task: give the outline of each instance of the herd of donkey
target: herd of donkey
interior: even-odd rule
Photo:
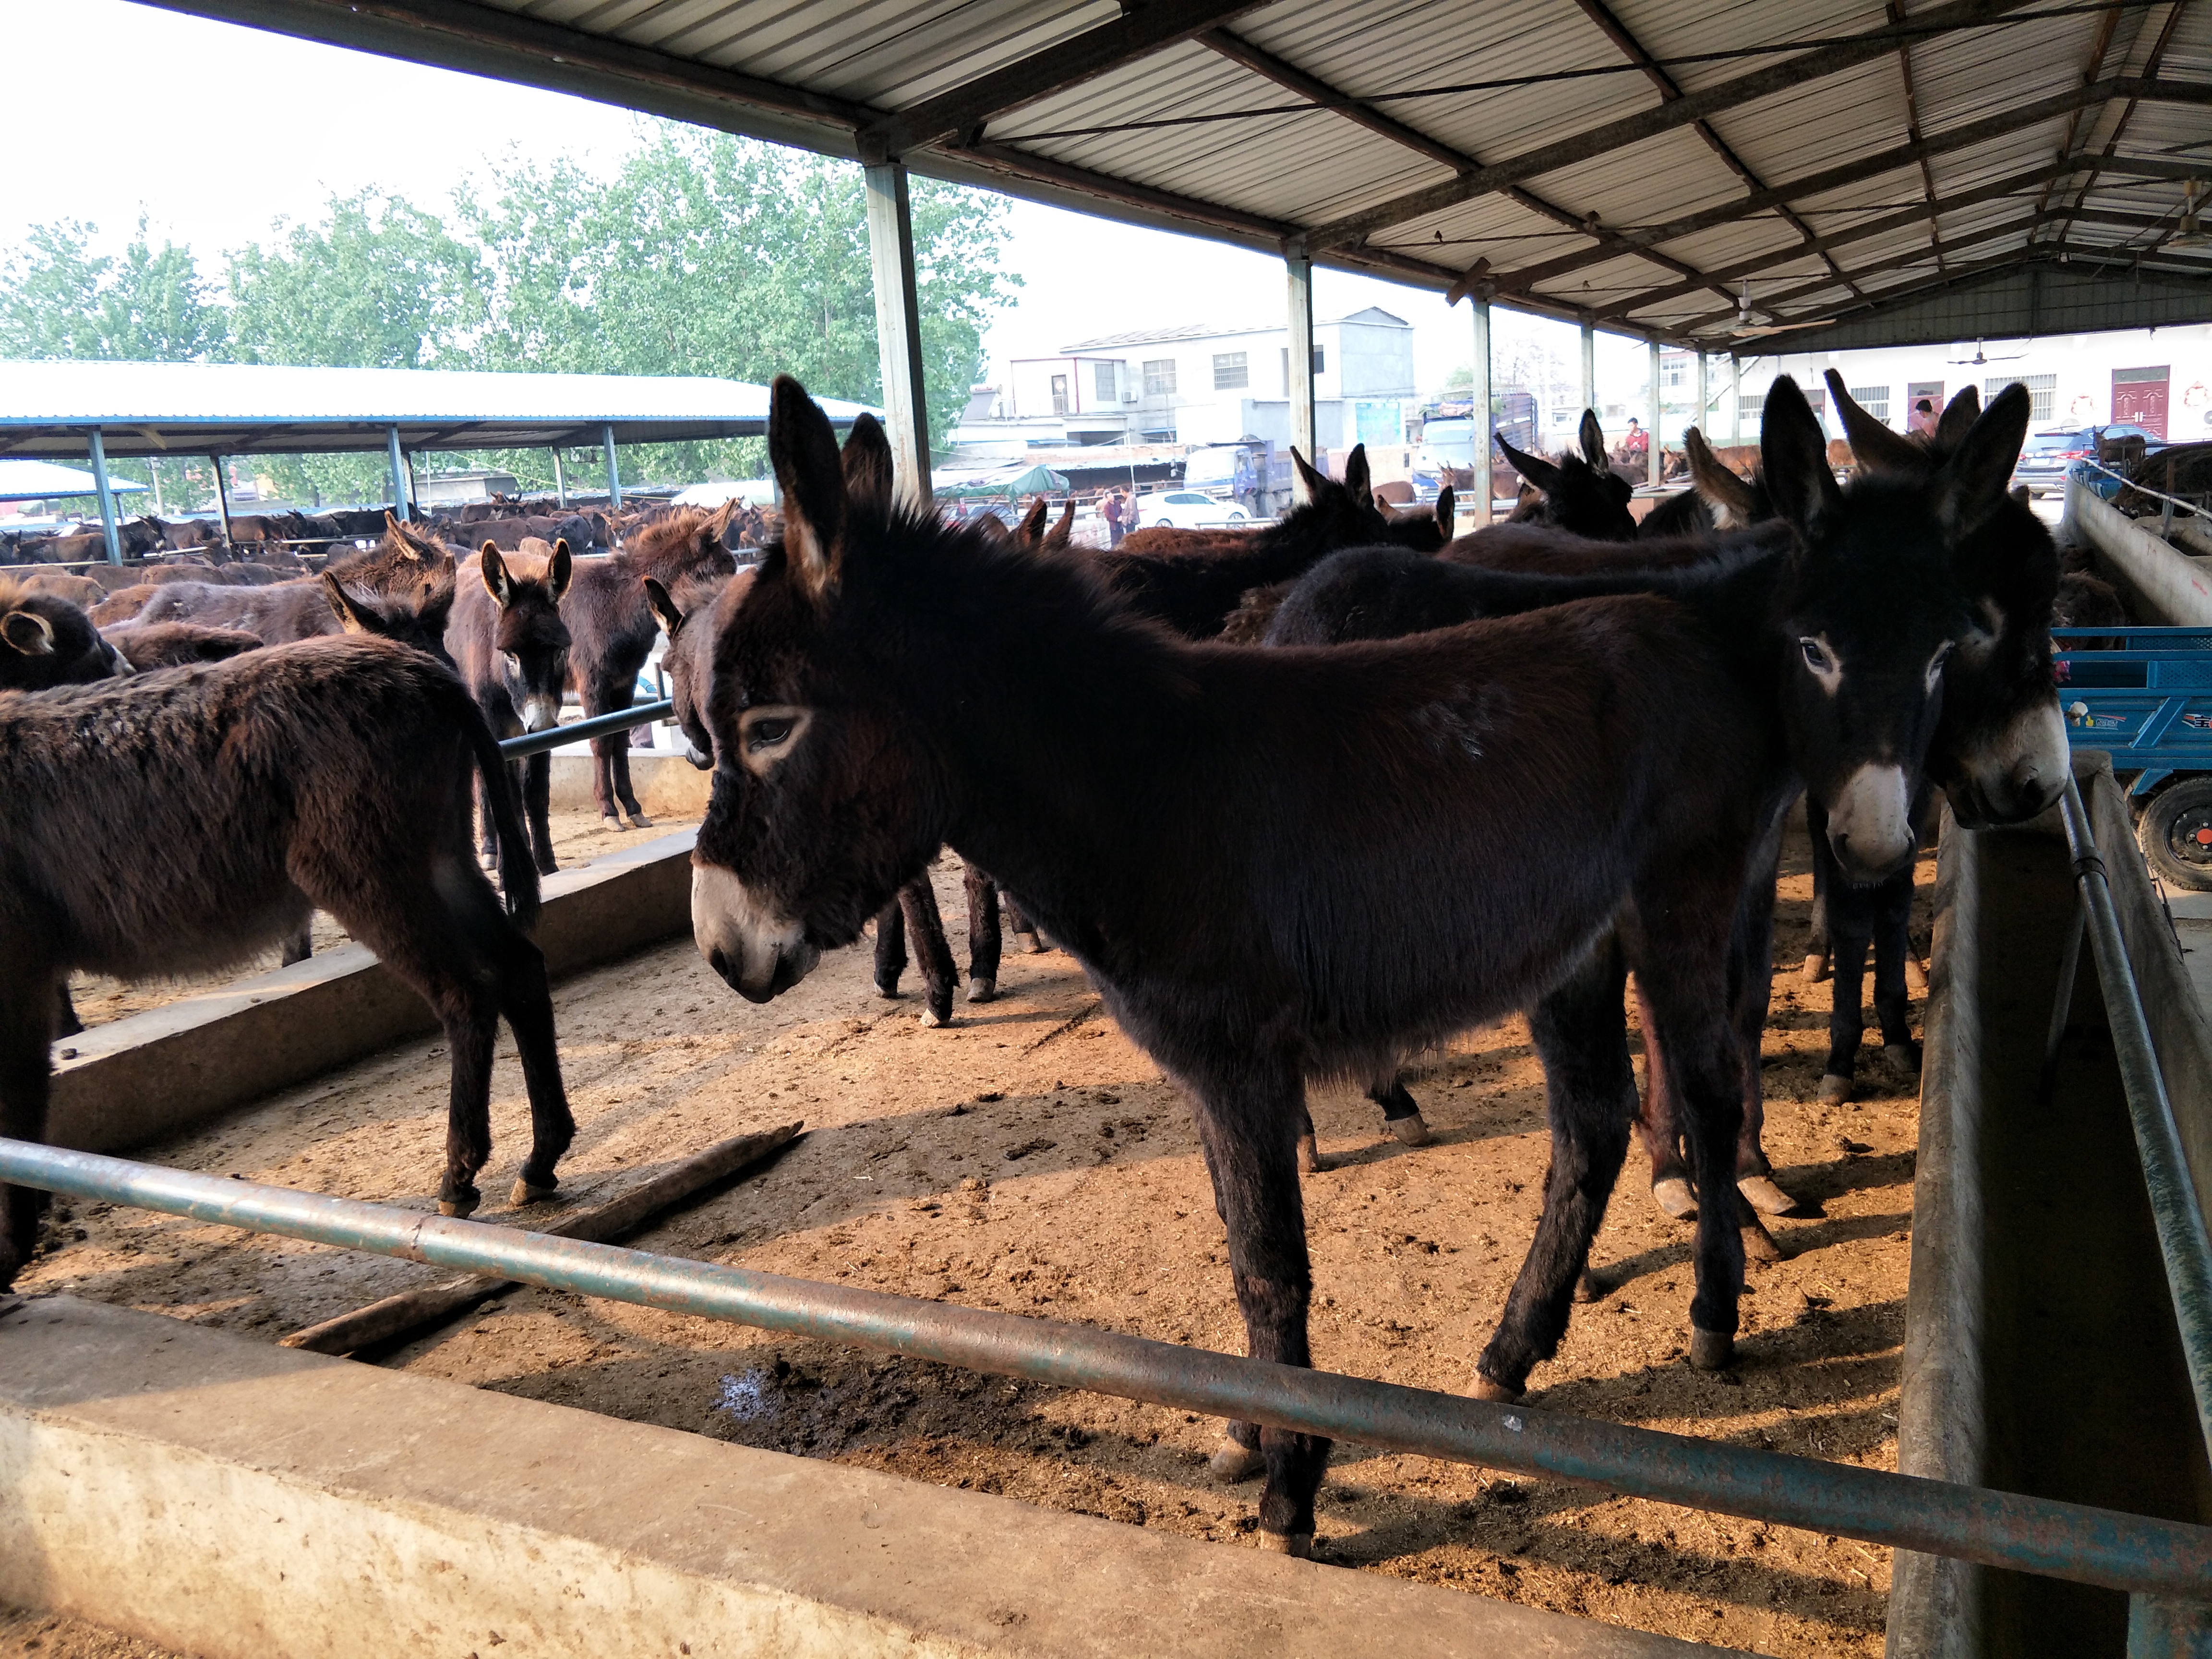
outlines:
[[[2048,633],[2062,600],[2088,623],[2119,620],[2008,485],[2029,416],[2027,391],[1960,394],[1927,436],[1897,435],[1830,380],[1853,463],[1840,483],[1819,420],[1794,380],[1774,382],[1748,478],[1687,434],[1694,485],[1638,522],[1589,416],[1578,456],[1513,458],[1536,487],[1506,522],[1455,537],[1453,498],[1398,515],[1376,503],[1360,450],[1335,480],[1299,461],[1304,502],[1258,532],[1139,531],[1110,553],[1072,543],[1073,513],[951,525],[900,497],[883,430],[863,416],[843,443],[797,382],[775,382],[769,444],[783,509],[748,548],[734,508],[665,510],[597,556],[605,525],[562,521],[459,552],[436,531],[400,521],[311,574],[241,585],[234,566],[152,566],[118,592],[42,573],[0,580],[0,769],[8,872],[0,884],[0,1134],[40,1139],[72,970],[139,980],[234,966],[327,912],[427,999],[449,1039],[452,1092],[440,1209],[465,1216],[479,1203],[496,1021],[514,1031],[533,1125],[513,1201],[549,1197],[572,1134],[543,958],[529,936],[550,853],[544,758],[511,768],[496,740],[553,725],[570,686],[590,713],[623,706],[657,636],[691,761],[714,774],[692,862],[696,944],[732,988],[766,1002],[876,921],[877,988],[894,995],[912,935],[933,1024],[950,1019],[956,972],[926,873],[948,844],[968,867],[971,999],[996,994],[1002,887],[1013,932],[1072,952],[1123,1028],[1189,1095],[1254,1357],[1305,1366],[1310,1274],[1298,1177],[1319,1163],[1304,1092],[1317,1078],[1364,1085],[1400,1140],[1431,1138],[1401,1071],[1407,1056],[1483,1020],[1523,1010],[1545,1070],[1553,1152],[1534,1241],[1469,1386],[1482,1399],[1516,1400],[1589,1291],[1585,1259],[1636,1131],[1662,1206],[1696,1223],[1691,1364],[1730,1364],[1747,1253],[1774,1249],[1758,1215],[1790,1207],[1762,1151],[1759,1046],[1770,990],[1777,866],[1790,809],[1805,798],[1836,992],[1826,1091],[1848,1090],[1862,1038],[1861,979],[1869,948],[1886,1059],[1917,1066],[1905,1000],[1911,870],[1937,796],[1965,829],[2024,822],[2053,804],[2069,772]],[[1328,1443],[1237,1422],[1212,1461],[1224,1480],[1263,1474],[1261,1540],[1305,1553]],[[0,1287],[36,1248],[41,1195],[9,1189]],[[641,824],[619,738],[598,745],[597,804]],[[1639,1100],[1625,1009],[1632,975],[1649,1085]]]

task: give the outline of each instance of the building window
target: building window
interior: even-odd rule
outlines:
[[[1242,352],[1215,354],[1212,359],[1213,388],[1218,391],[1244,388],[1249,386],[1249,374],[1246,353]]]
[[[1096,395],[1102,404],[1111,404],[1118,400],[1115,371],[1118,366],[1115,362],[1107,362],[1094,364],[1094,381]]]
[[[1065,416],[1069,412],[1068,375],[1057,374],[1050,378],[1053,413],[1057,416]]]
[[[2057,378],[2055,374],[2012,375],[1990,378],[1984,385],[1984,402],[1992,400],[2012,384],[2018,383],[2027,387],[2031,396],[2031,425],[2050,422],[2053,419]]]
[[[1170,359],[1146,361],[1142,367],[1145,396],[1159,397],[1174,395],[1176,391],[1176,361]]]
[[[1850,396],[1876,419],[1887,423],[1889,418],[1889,386],[1884,386],[1850,388]]]

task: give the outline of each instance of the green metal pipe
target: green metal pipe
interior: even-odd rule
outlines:
[[[1346,1440],[1373,1447],[1557,1480],[1908,1549],[2136,1592],[2185,1595],[2212,1583],[2212,1529],[1769,1452],[1193,1349],[1096,1329],[809,1281],[1,1139],[0,1181],[616,1300]]]
[[[2197,1200],[2110,891],[2109,876],[2077,785],[2069,775],[2060,806],[2095,963],[2175,1312],[2202,1434],[2212,1456],[2212,1240]]]

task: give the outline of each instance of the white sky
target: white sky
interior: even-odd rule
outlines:
[[[330,195],[374,186],[438,210],[485,163],[512,149],[535,160],[565,155],[608,167],[635,142],[637,119],[626,112],[560,94],[360,54],[112,0],[0,0],[0,64],[9,65],[9,123],[19,139],[15,166],[0,173],[0,247],[14,244],[29,225],[71,216],[99,226],[102,246],[120,246],[143,210],[155,234],[190,244],[211,275],[221,251],[263,238],[275,217],[313,218]],[[1261,254],[1016,201],[1006,264],[1025,279],[1019,298],[986,336],[995,377],[1006,357],[1048,355],[1074,339],[1162,324],[1259,322],[1281,317],[1286,300],[1280,262]],[[1440,295],[1326,270],[1316,274],[1316,313],[1327,318],[1376,304],[1414,324],[1417,384],[1425,395],[1472,356],[1468,307],[1448,311]],[[1505,362],[1508,331],[1540,333],[1566,364],[1576,351],[1570,326],[1498,313],[1498,362]],[[1636,346],[1601,335],[1600,387],[1644,379]],[[32,134],[44,135],[42,167],[25,167]]]

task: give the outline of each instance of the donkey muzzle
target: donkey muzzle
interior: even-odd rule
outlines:
[[[749,1000],[763,1004],[805,978],[819,960],[819,949],[805,942],[799,923],[775,915],[727,869],[695,862],[692,897],[695,941],[702,957],[724,981]]]
[[[560,702],[557,696],[529,697],[523,703],[520,714],[525,732],[532,733],[552,729],[559,723]]]
[[[2047,809],[2062,795],[2071,769],[2064,721],[2055,700],[2014,716],[1995,744],[1963,760],[1963,784],[1947,790],[1954,817],[1962,827],[1972,829],[2022,823]]]
[[[1881,879],[1911,861],[1917,843],[1911,811],[1911,793],[1903,769],[1894,765],[1866,764],[1851,774],[1827,805],[1830,845],[1845,877],[1856,883],[1869,883]]]

